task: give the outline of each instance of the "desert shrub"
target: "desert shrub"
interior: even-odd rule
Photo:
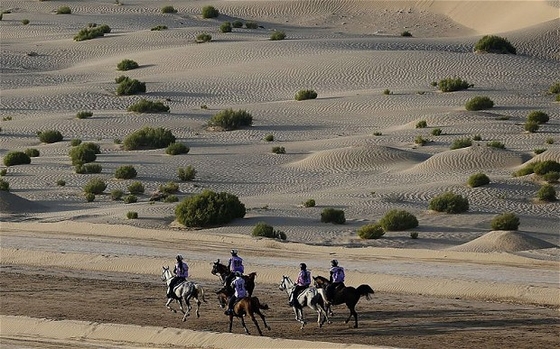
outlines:
[[[58,142],[63,140],[63,136],[60,131],[56,130],[48,130],[44,131],[40,131],[38,134],[38,137],[41,142],[46,143],[53,143]]]
[[[301,90],[296,93],[295,98],[296,101],[299,101],[311,99],[316,99],[317,97],[317,93],[313,90]]]
[[[107,25],[103,25],[99,26],[87,27],[80,30],[76,36],[74,36],[74,40],[76,41],[80,41],[93,39],[95,38],[104,36],[106,34],[111,32],[111,28]]]
[[[422,146],[428,143],[428,140],[419,135],[415,139],[415,144],[421,145]]]
[[[274,136],[271,134],[267,134],[264,138],[265,141],[270,142],[274,140]]]
[[[546,185],[541,186],[537,193],[537,198],[542,201],[550,202],[555,201],[557,200],[556,195],[555,187],[549,184],[544,184]]]
[[[27,19],[22,19],[21,22],[23,25],[27,25],[31,22]]]
[[[168,28],[167,26],[163,25],[158,25],[156,26],[151,28],[151,31],[158,31],[167,30]]]
[[[379,223],[374,223],[372,224],[368,224],[363,226],[358,229],[357,234],[360,238],[365,239],[378,239],[382,237],[385,233],[385,232],[382,227]]]
[[[276,147],[272,147],[272,153],[279,154],[285,154],[286,152],[285,148],[280,146],[274,146]]]
[[[171,132],[171,131],[160,127],[158,128],[152,128],[147,126],[134,132],[123,139],[123,146],[125,150],[146,149],[153,149],[164,148],[175,142],[176,138]]]
[[[516,48],[506,39],[498,36],[492,35],[485,35],[475,44],[474,49],[477,52],[497,53],[502,54],[516,54]]]
[[[234,219],[244,217],[246,213],[246,209],[244,204],[240,202],[237,196],[224,192],[218,193],[208,190],[206,190],[201,193],[185,199],[177,205],[175,212],[177,221],[185,226],[194,227],[205,227],[218,225],[228,223]]]
[[[469,207],[468,199],[458,194],[451,192],[446,192],[435,197],[430,201],[429,205],[429,209],[439,212],[444,212],[452,214],[456,214],[468,211]]]
[[[178,202],[179,200],[177,196],[175,195],[169,195],[165,197],[164,202],[169,203]]]
[[[492,142],[488,142],[487,145],[489,147],[500,149],[505,149],[505,145],[501,142],[497,141],[490,141]]]
[[[560,94],[557,94],[555,100],[556,102],[560,102]]]
[[[466,110],[471,111],[476,111],[480,110],[489,109],[493,107],[494,106],[494,102],[489,98],[485,96],[477,96],[473,98],[466,102],[465,106]]]
[[[210,34],[204,33],[200,33],[202,34],[197,35],[196,40],[197,43],[202,43],[209,42],[212,40],[212,36]]]
[[[163,193],[166,194],[171,194],[175,193],[179,191],[179,186],[177,183],[173,182],[169,182],[165,184],[159,186],[158,190]]]
[[[130,194],[128,195],[123,197],[123,202],[126,204],[135,203],[139,200],[138,199],[135,195]]]
[[[187,154],[190,150],[190,148],[184,144],[182,143],[174,143],[176,142],[169,144],[167,148],[166,149],[166,154],[171,155]]]
[[[537,155],[540,154],[546,151],[548,149],[546,148],[536,148],[532,151]]]
[[[417,239],[418,237],[418,232],[411,232],[410,235],[411,239]]]
[[[401,231],[415,228],[419,225],[417,218],[412,214],[404,210],[393,209],[387,212],[378,222],[385,231]]]
[[[208,124],[210,126],[215,126],[220,127],[226,130],[234,130],[239,128],[243,126],[248,126],[252,125],[253,119],[252,115],[244,110],[240,110],[236,111],[230,108],[230,109],[223,110],[213,116],[210,120]]]
[[[482,139],[481,135],[474,135],[473,138],[474,141],[481,141]]]
[[[382,132],[374,132],[373,135],[376,136],[382,136]]]
[[[111,199],[115,201],[119,200],[123,197],[124,193],[122,190],[118,189],[115,189],[111,191],[110,196],[111,194]]]
[[[7,169],[1,169],[0,172],[0,176],[6,176],[7,172]]]
[[[383,92],[384,95],[391,95],[394,93],[389,90],[390,89],[385,89]]]
[[[526,165],[522,168],[517,171],[513,174],[515,177],[528,175],[534,173],[534,165],[540,162],[534,162]]]
[[[232,22],[232,27],[235,28],[242,28],[243,26],[243,22],[239,20],[235,20],[237,21]]]
[[[124,81],[129,80],[131,79],[128,76],[122,75],[116,78],[115,79],[115,83],[119,84]]]
[[[330,208],[326,208],[322,211],[321,216],[321,222],[325,223],[344,224],[346,221],[344,211],[339,209]]]
[[[549,87],[548,93],[553,94],[560,94],[560,81],[553,84]]]
[[[94,174],[101,173],[103,167],[99,164],[86,163],[88,164],[77,164],[75,167],[75,172],[79,174]]]
[[[107,185],[102,179],[98,178],[93,178],[85,185],[83,189],[85,193],[100,194],[104,192],[104,191],[107,187]]]
[[[71,9],[67,6],[62,6],[57,9],[56,14],[71,14]]]
[[[511,119],[510,118],[510,116],[506,115],[501,115],[496,118],[496,119],[502,121]]]
[[[116,169],[115,174],[115,178],[120,179],[131,179],[136,177],[137,176],[137,172],[133,166],[129,165],[124,165]]]
[[[93,116],[93,113],[88,111],[81,111],[76,114],[76,118],[80,119],[84,119],[89,118]]]
[[[80,165],[91,162],[95,161],[97,157],[96,154],[100,153],[99,147],[96,143],[87,142],[86,143],[82,143],[74,147],[69,151],[69,155],[72,161],[72,165]]]
[[[232,24],[229,22],[223,22],[220,27],[220,31],[223,33],[227,33],[232,32]]]
[[[126,111],[130,111],[140,113],[160,113],[169,112],[170,108],[159,101],[155,102],[146,100],[147,99],[141,99],[140,101],[128,107]]]
[[[549,115],[545,113],[542,111],[534,111],[530,113],[529,113],[527,117],[527,121],[531,122],[535,122],[539,124],[547,123],[549,120]]]
[[[168,5],[161,8],[161,12],[165,14],[173,13],[177,13],[177,10],[172,6]]]
[[[122,71],[126,71],[138,68],[139,66],[140,65],[136,62],[132,60],[128,59],[125,59],[123,60],[117,64],[117,70]]]
[[[90,193],[85,193],[85,198],[87,202],[92,202],[94,201],[96,196],[94,195],[96,194]]]
[[[543,161],[535,162],[534,165],[533,169],[534,173],[541,176],[547,174],[545,173],[554,172],[560,172],[560,163],[557,162],[553,160],[547,160]]]
[[[477,173],[472,175],[468,178],[467,184],[471,187],[477,187],[491,183],[489,178],[486,174],[482,173]]]
[[[404,31],[399,34],[403,37],[412,37],[412,34],[408,31]]]
[[[117,95],[134,95],[140,93],[145,93],[146,91],[146,85],[145,83],[135,79],[129,79],[127,78],[119,83],[116,92]],[[170,110],[168,108],[166,111]]]
[[[184,168],[178,168],[178,178],[182,181],[192,181],[195,177],[197,172],[196,171],[193,166],[190,165]]]
[[[440,128],[436,128],[432,130],[431,133],[434,136],[438,136],[442,134],[442,130]]]
[[[38,149],[33,148],[29,148],[25,150],[25,154],[26,154],[30,157],[39,157],[40,155],[40,153]]]
[[[73,147],[80,145],[82,142],[82,140],[80,139],[73,139],[70,141],[70,145]]]
[[[464,138],[460,139],[455,139],[452,143],[450,149],[454,150],[457,149],[464,148],[472,146],[472,142],[470,138]]]
[[[274,31],[270,36],[270,40],[284,40],[286,38],[286,34],[284,32],[280,31]]]
[[[437,86],[440,91],[445,92],[450,92],[464,90],[474,87],[474,85],[470,84],[466,81],[461,79],[462,78],[447,78],[439,81]]]
[[[206,19],[209,18],[215,18],[219,16],[219,10],[218,10],[212,6],[204,6],[202,9],[202,17]]]
[[[515,214],[511,213],[504,213],[494,217],[491,222],[491,228],[494,230],[518,230],[519,225],[520,223],[519,219]]]
[[[3,161],[4,165],[8,167],[18,165],[26,164],[30,164],[31,160],[30,156],[23,152],[19,151],[9,151],[4,157]]]
[[[139,181],[134,181],[136,182],[131,183],[127,188],[130,193],[136,195],[143,194],[145,191],[144,185]]]
[[[8,193],[9,189],[9,182],[5,181],[7,180],[1,179],[0,180],[0,191],[7,191]]]
[[[548,144],[554,144],[554,139],[551,137],[549,137],[545,139],[545,143]]]
[[[138,219],[138,213],[134,211],[131,211],[127,212],[127,219]]]
[[[113,140],[114,144],[121,144],[122,142],[122,140],[118,138],[116,138]]]
[[[303,206],[306,207],[315,207],[316,203],[314,199],[309,199],[303,203]]]
[[[253,229],[252,234],[252,236],[261,237],[273,238],[275,239],[286,240],[286,235],[284,232],[276,230],[271,226],[263,222],[259,222]]]
[[[415,128],[426,128],[427,126],[427,122],[424,120],[419,121],[416,125]]]
[[[60,186],[62,187],[66,185],[66,181],[61,179],[60,179],[58,180],[57,180],[56,184],[58,185],[56,186]]]
[[[537,122],[527,121],[526,123],[525,121],[524,128],[526,132],[532,133],[536,132],[539,128],[539,124]]]
[[[553,172],[548,172],[546,173],[542,176],[545,181],[549,183],[558,183],[558,182],[560,178],[560,172],[552,171]]]
[[[252,22],[250,21],[245,23],[245,27],[248,29],[258,29],[258,24],[256,22]]]

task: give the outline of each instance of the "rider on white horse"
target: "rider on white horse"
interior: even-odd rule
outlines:
[[[290,296],[289,303],[290,306],[294,306],[296,304],[295,300],[300,293],[305,289],[309,287],[311,283],[311,273],[307,269],[307,265],[304,263],[300,263],[300,269],[301,269],[299,273],[296,281],[296,285],[293,291]]]
[[[173,291],[174,287],[181,283],[181,282],[185,281],[188,276],[188,265],[183,260],[183,256],[179,254],[175,257],[177,261],[174,270],[175,277],[171,281],[168,288],[167,293],[167,298],[174,298],[176,297]]]

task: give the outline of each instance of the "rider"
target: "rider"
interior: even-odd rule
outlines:
[[[295,301],[300,292],[309,287],[311,283],[311,273],[307,269],[307,265],[304,263],[300,263],[300,269],[301,269],[299,273],[296,281],[296,285],[293,291],[290,296],[289,305],[294,307]]]
[[[238,252],[236,249],[232,249],[231,252],[231,258],[229,259],[228,266],[229,271],[230,269],[230,273],[227,277],[224,283],[225,286],[230,285],[234,277],[236,272],[240,272],[242,275],[244,272],[243,260],[242,258],[238,256]]]
[[[173,290],[175,286],[184,281],[185,281],[188,276],[188,265],[183,260],[183,256],[179,254],[176,257],[176,264],[174,270],[175,275],[171,281],[168,288],[167,295],[168,298],[173,298],[174,294],[173,295]]]
[[[247,296],[247,292],[245,288],[245,281],[242,276],[242,273],[238,271],[234,272],[235,278],[232,282],[231,286],[234,290],[234,294],[230,297],[229,301],[228,308],[225,312],[226,315],[230,315],[233,313],[233,309],[235,302]]]
[[[328,301],[332,301],[334,297],[337,287],[344,287],[344,281],[345,277],[344,268],[339,266],[337,260],[331,260],[330,279],[330,283],[328,287],[327,285],[326,292],[326,296]]]

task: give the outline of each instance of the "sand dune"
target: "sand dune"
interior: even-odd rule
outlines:
[[[558,248],[558,246],[526,234],[522,232],[512,231],[492,231],[476,239],[461,245],[449,248],[449,250],[467,252],[514,252],[553,248]]]

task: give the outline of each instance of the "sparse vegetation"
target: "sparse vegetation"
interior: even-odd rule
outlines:
[[[69,151],[69,155],[71,158],[73,166],[80,165],[91,162],[95,161],[97,157],[96,154],[100,153],[99,145],[89,142],[81,143],[73,148]]]
[[[117,64],[117,70],[122,71],[126,71],[134,69],[137,69],[139,66],[140,65],[136,62],[132,60],[128,59],[125,59],[123,60]]]
[[[177,10],[172,6],[168,5],[161,8],[161,12],[165,14],[168,14],[177,13]]]
[[[554,139],[555,138],[549,137],[545,139],[545,143],[548,144],[554,144]]]
[[[316,92],[313,90],[301,90],[296,93],[295,98],[296,101],[299,101],[311,99],[316,99],[317,97],[317,92]]]
[[[203,227],[214,226],[228,223],[234,219],[244,217],[246,213],[245,205],[239,201],[238,196],[224,192],[218,193],[208,190],[206,190],[201,193],[187,198],[177,205],[175,212],[176,218],[178,222],[188,227]]]
[[[9,192],[9,182],[3,179],[0,179],[0,191],[4,191]]]
[[[146,93],[146,84],[143,82],[138,81],[140,80],[126,78],[120,82],[115,93],[120,96],[123,95],[134,95],[140,93]]]
[[[204,33],[200,33],[196,38],[196,42],[198,43],[202,43],[209,42],[212,40],[212,36],[210,34]]]
[[[474,135],[473,138],[474,141],[481,141],[482,139],[481,135]]]
[[[158,31],[167,30],[168,28],[167,26],[163,25],[158,25],[156,26],[151,28],[151,31]]]
[[[219,16],[219,10],[218,10],[212,6],[204,6],[202,9],[202,17],[206,19],[211,18],[215,18]]]
[[[169,182],[167,183],[159,186],[158,190],[163,193],[166,194],[171,194],[175,193],[179,191],[179,186],[177,183],[173,182]]]
[[[62,6],[57,9],[56,14],[71,14],[72,11],[71,10],[68,6]]]
[[[379,221],[379,223],[384,230],[385,231],[402,231],[415,228],[419,225],[417,218],[412,214],[404,210],[393,209],[387,212]]]
[[[274,140],[274,136],[271,134],[267,134],[264,138],[264,140],[268,142],[272,142]]]
[[[556,196],[556,192],[555,187],[549,184],[544,184],[546,185],[541,186],[537,193],[537,197],[540,201],[551,202],[555,201],[557,200]]]
[[[101,173],[103,167],[99,164],[92,163],[88,163],[86,164],[81,164],[75,165],[75,172],[78,174],[96,174]]]
[[[229,22],[223,22],[220,27],[220,31],[223,33],[227,33],[232,32],[232,24]]]
[[[315,207],[316,203],[314,199],[309,199],[303,203],[303,206],[306,207]]]
[[[139,181],[134,181],[136,182],[132,182],[127,188],[130,193],[130,194],[137,195],[143,194],[145,192],[145,188],[143,184]]]
[[[57,186],[65,187],[64,186],[66,185],[66,181],[61,179],[60,179],[56,181]]]
[[[231,108],[229,109],[223,110],[213,116],[208,123],[209,126],[215,127],[219,127],[223,129],[228,131],[237,129],[244,126],[248,126],[252,125],[253,119],[252,115],[246,111],[242,110],[235,111]]]
[[[95,194],[91,193],[85,193],[85,195],[84,195],[87,202],[92,202],[94,201],[96,197]]]
[[[404,31],[399,34],[403,37],[412,37],[412,34],[408,31]]]
[[[505,149],[505,145],[501,142],[497,141],[492,141],[487,143],[487,146],[490,147],[498,149]]]
[[[378,223],[371,223],[373,224],[368,224],[363,226],[358,229],[357,234],[360,238],[365,239],[378,239],[382,237],[385,233],[385,232],[382,226]]]
[[[107,184],[100,178],[93,178],[85,185],[83,189],[85,193],[89,193],[97,195],[103,193],[106,188],[107,188]]]
[[[450,149],[454,150],[457,149],[464,148],[472,146],[472,142],[470,138],[463,138],[459,139],[455,139],[452,143]]]
[[[107,25],[102,25],[100,26],[87,27],[82,29],[78,32],[78,33],[74,38],[75,41],[79,41],[90,40],[98,37],[102,37],[106,34],[111,32],[111,28]]]
[[[340,224],[344,224],[346,221],[344,211],[339,209],[330,208],[326,208],[322,211],[321,216],[321,222],[326,223]]]
[[[252,22],[250,21],[245,23],[245,27],[248,29],[258,29],[258,24],[256,22]]]
[[[286,38],[286,34],[282,31],[274,31],[270,36],[270,40],[284,40]]]
[[[169,112],[170,108],[161,102],[157,101],[158,102],[149,101],[145,99],[141,99],[140,101],[128,107],[127,110],[128,111],[140,113],[164,113]]]
[[[527,121],[530,122],[535,122],[539,124],[547,123],[549,120],[549,115],[542,111],[534,111],[530,113],[529,113],[527,117]]]
[[[123,202],[126,204],[136,203],[138,200],[138,199],[135,195],[131,194],[128,195],[123,197]]]
[[[466,110],[471,111],[476,111],[481,110],[490,109],[494,106],[494,102],[489,98],[485,96],[477,96],[473,98],[466,102],[465,106]]]
[[[115,189],[111,191],[110,196],[111,194],[111,199],[115,201],[121,200],[124,194],[125,193],[121,190],[119,189]]]
[[[531,121],[527,121],[526,123],[525,121],[524,127],[525,131],[529,132],[530,133],[534,133],[539,129],[539,125],[537,122]]]
[[[171,155],[187,154],[190,150],[190,148],[184,144],[182,143],[174,143],[176,142],[169,144],[167,148],[166,149],[166,154]]]
[[[474,85],[470,84],[466,81],[461,79],[462,78],[447,78],[439,81],[437,86],[440,91],[445,92],[450,92],[464,90],[474,87]]]
[[[548,91],[548,93],[553,94],[560,94],[560,81],[558,81],[551,85]]]
[[[1,169],[0,172],[0,176],[6,176],[7,172],[7,169],[3,168],[5,169]]]
[[[410,235],[411,239],[417,239],[419,234],[417,233],[419,232],[410,232]]]
[[[558,182],[560,178],[560,172],[553,171],[545,173],[543,176],[542,176],[544,180],[550,184],[553,184],[558,183]]]
[[[382,132],[374,132],[373,135],[376,136],[382,136]]]
[[[272,147],[272,153],[277,154],[285,154],[286,152],[285,148],[280,146],[274,146],[276,147]]]
[[[9,151],[4,157],[3,161],[4,165],[8,167],[18,165],[26,164],[30,164],[31,160],[30,156],[23,152],[19,151]]]
[[[194,180],[195,177],[197,172],[193,166],[189,165],[186,167],[182,168],[178,168],[178,178],[182,181],[190,181]]]
[[[76,114],[76,118],[80,119],[84,119],[89,118],[93,116],[93,113],[89,111],[81,111]]]
[[[40,141],[44,143],[49,143],[47,144],[58,142],[63,140],[63,136],[60,131],[56,130],[47,130],[45,131],[39,131],[38,133],[38,137]]]
[[[389,90],[390,89],[385,89],[383,92],[384,95],[391,95],[394,93]]]
[[[422,120],[418,122],[417,123],[415,127],[416,128],[425,128],[427,127],[427,123],[426,120]]]
[[[506,39],[498,36],[492,35],[486,35],[478,41],[474,47],[475,52],[497,53],[500,54],[516,54],[516,48]]]
[[[177,202],[179,201],[178,197],[175,195],[169,195],[164,198],[164,202],[168,203],[172,203]]]
[[[442,130],[440,128],[436,128],[432,130],[431,133],[434,136],[440,136],[442,134]]]
[[[542,153],[546,151],[548,149],[546,148],[537,148],[532,151],[537,155]]]
[[[73,139],[70,141],[70,145],[73,147],[75,147],[81,144],[82,142],[82,140],[80,139]]]
[[[23,25],[28,25],[30,23],[29,19],[22,19],[21,22]]]
[[[127,212],[127,219],[138,219],[138,213],[134,211],[131,211]]]
[[[129,165],[124,165],[116,169],[115,174],[115,178],[120,179],[131,179],[136,177],[137,176],[137,172],[133,166]]]
[[[40,155],[40,153],[38,149],[34,148],[29,148],[25,150],[25,154],[26,154],[30,157],[39,157]]]
[[[232,27],[235,28],[242,28],[243,26],[243,22],[239,20],[235,20],[237,21],[232,22]]]
[[[546,161],[542,161],[534,162],[533,170],[535,174],[542,176],[550,172],[560,172],[560,163],[557,162],[553,160],[544,160]]]
[[[125,150],[148,149],[153,149],[164,148],[175,142],[176,138],[171,132],[171,131],[160,127],[158,128],[152,128],[147,126],[128,135],[123,141],[123,146]]]
[[[489,178],[486,174],[482,173],[478,173],[471,175],[468,180],[467,183],[470,187],[477,187],[489,184],[490,183],[490,179]]]
[[[429,209],[439,212],[444,212],[452,214],[456,214],[461,213],[468,211],[469,207],[468,199],[458,194],[451,192],[446,192],[435,197],[430,201],[429,205]]]
[[[491,228],[494,230],[518,230],[520,222],[519,218],[515,214],[511,213],[504,213],[494,217],[491,222]]]
[[[276,231],[273,227],[263,222],[259,222],[253,229],[252,234],[252,236],[259,237],[264,237],[277,239],[286,240],[286,234],[280,231]]]
[[[414,144],[417,144],[421,146],[423,146],[428,143],[428,140],[424,138],[420,135],[416,137],[414,142],[416,143]]]

